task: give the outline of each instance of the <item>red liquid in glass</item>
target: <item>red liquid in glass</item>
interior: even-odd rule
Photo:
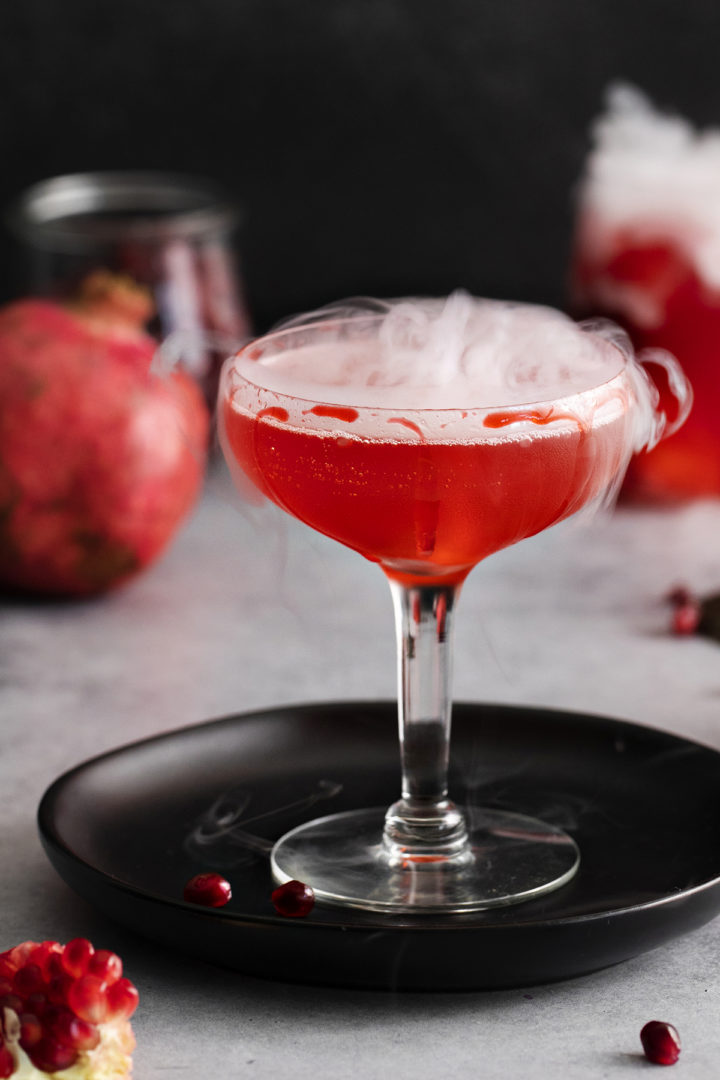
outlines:
[[[462,581],[472,567],[489,554],[548,528],[603,493],[626,461],[626,414],[620,409],[614,417],[585,429],[576,418],[550,417],[547,408],[537,413],[492,413],[484,418],[488,437],[483,437],[481,421],[474,420],[474,441],[440,442],[409,438],[355,437],[351,420],[329,433],[297,428],[266,411],[257,417],[236,409],[227,400],[223,403],[226,449],[257,488],[286,511],[318,531],[381,563],[389,576],[406,584],[449,584]]]
[[[720,494],[720,292],[706,285],[681,247],[670,239],[641,237],[628,228],[607,236],[602,258],[587,249],[581,233],[573,269],[573,290],[583,314],[606,315],[623,325],[638,350],[647,346],[666,348],[679,360],[694,389],[693,409],[683,427],[648,453],[635,456],[628,469],[625,491],[631,497],[658,501]],[[661,394],[661,404],[672,421],[677,405],[668,388],[662,371],[656,366],[648,366]]]

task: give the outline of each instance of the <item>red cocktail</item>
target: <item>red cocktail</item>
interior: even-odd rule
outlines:
[[[247,480],[291,515],[379,563],[389,578],[397,616],[403,773],[402,798],[388,810],[359,811],[309,823],[277,842],[272,861],[276,880],[303,879],[326,901],[385,911],[466,911],[523,900],[564,884],[576,870],[579,855],[572,839],[554,827],[521,816],[473,808],[469,821],[448,799],[446,781],[450,711],[450,627],[454,601],[469,570],[489,554],[536,533],[615,492],[633,452],[661,436],[666,417],[655,408],[652,385],[612,326],[581,327],[551,309],[481,301],[457,293],[446,302],[404,302],[296,323],[247,346],[224,367],[220,396],[223,451],[241,486]],[[683,385],[675,364],[668,367],[677,387]]]
[[[573,305],[577,313],[603,313],[623,323],[637,348],[662,347],[677,356],[694,389],[694,410],[680,432],[651,453],[631,461],[625,488],[632,497],[661,500],[720,494],[720,217],[718,195],[720,188],[720,143],[717,132],[700,135],[681,119],[658,114],[642,96],[628,88],[616,88],[610,96],[608,112],[597,125],[595,143],[581,193],[571,281]],[[661,371],[656,380],[665,403],[672,397]]]

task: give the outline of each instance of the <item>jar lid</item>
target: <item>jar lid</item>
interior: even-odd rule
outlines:
[[[228,233],[238,221],[238,212],[221,189],[207,179],[171,173],[123,171],[82,173],[60,176],[37,183],[26,190],[8,210],[7,221],[13,231],[36,246],[75,252],[103,243],[111,243],[129,239],[153,241],[162,241],[172,237],[195,238]]]

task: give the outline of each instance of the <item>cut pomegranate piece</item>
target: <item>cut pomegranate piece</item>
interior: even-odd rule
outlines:
[[[27,1074],[33,1065],[37,1071],[31,1075],[54,1076],[75,1065],[73,1074],[91,1080],[96,1077],[110,1077],[119,1080],[130,1075],[134,1037],[128,1020],[138,1004],[137,989],[122,974],[122,962],[116,954],[107,950],[95,950],[88,940],[77,938],[64,948],[55,942],[23,943],[0,956],[3,973],[0,977],[0,987],[6,991],[0,1016],[0,1077]]]
[[[194,876],[186,884],[183,891],[183,898],[188,902],[210,907],[221,907],[228,903],[232,895],[231,884],[217,872],[205,872]]]
[[[311,887],[297,880],[290,880],[274,890],[271,895],[272,902],[277,912],[285,917],[303,917],[309,914],[315,904],[315,894]]]
[[[644,1025],[640,1033],[640,1037],[645,1057],[654,1064],[669,1065],[676,1063],[679,1057],[681,1049],[680,1037],[675,1027],[667,1022],[651,1021]]]

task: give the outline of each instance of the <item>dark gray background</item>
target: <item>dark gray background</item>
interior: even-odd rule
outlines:
[[[0,7],[0,203],[4,204],[30,182],[68,171],[120,168],[162,168],[205,174],[224,183],[247,211],[242,247],[250,304],[258,329],[291,312],[351,294],[437,293],[462,285],[474,292],[562,304],[572,213],[572,194],[586,149],[588,125],[600,108],[605,85],[615,77],[633,81],[662,103],[704,122],[720,123],[720,4],[715,0],[573,0],[147,0],[5,0]],[[16,265],[8,252],[0,268],[0,300],[18,289]]]

